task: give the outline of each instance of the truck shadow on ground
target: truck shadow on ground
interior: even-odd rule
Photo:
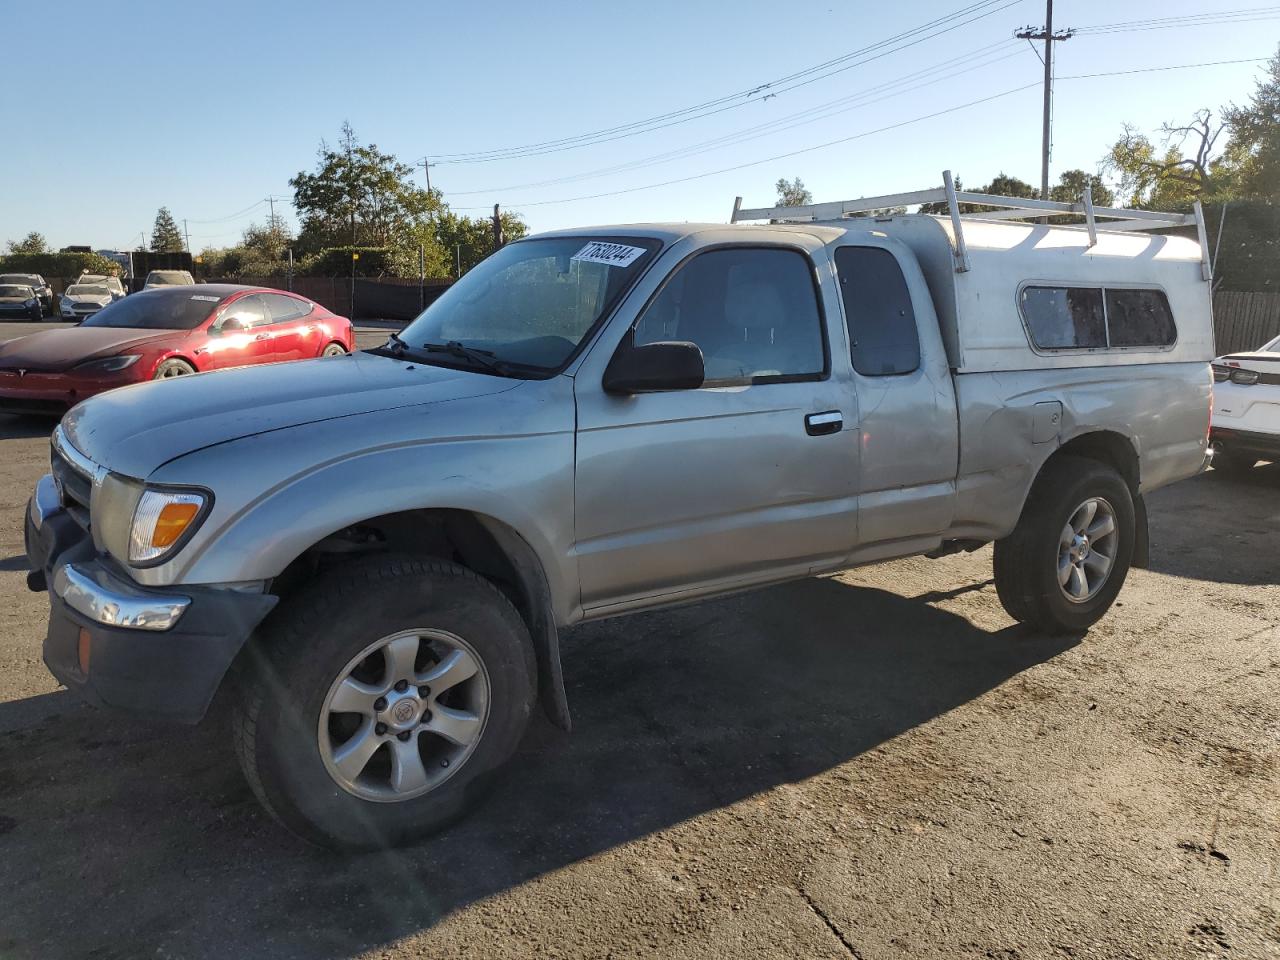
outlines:
[[[1148,498],[1151,538],[1151,570],[1162,573],[1199,580],[1251,585],[1280,584],[1280,550],[1276,536],[1276,519],[1280,512],[1280,463],[1265,463],[1239,476],[1212,471],[1158,490]],[[1223,504],[1229,505],[1230,524],[1223,524]]]
[[[258,808],[235,763],[223,723],[175,730],[56,702],[57,712],[0,736],[0,887],[7,891],[0,956],[211,956],[300,957],[346,956],[430,927],[456,909],[587,857],[776,786],[818,775],[982,694],[1074,645],[1076,638],[1040,636],[1017,626],[991,633],[926,602],[835,580],[808,580],[728,599],[582,627],[565,637],[565,666],[577,730],[567,737],[540,723],[488,802],[457,827],[412,849],[344,858],[295,843]],[[0,730],[6,729],[5,714],[26,702],[0,706]]]

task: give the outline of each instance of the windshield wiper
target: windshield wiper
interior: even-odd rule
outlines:
[[[444,343],[425,343],[422,348],[431,353],[443,353],[456,358],[463,359],[503,376],[510,376],[511,369],[507,363],[497,359],[493,351],[485,350],[467,346],[455,340]]]

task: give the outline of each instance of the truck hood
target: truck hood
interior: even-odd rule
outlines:
[[[43,331],[0,344],[0,369],[20,368],[36,371],[58,371],[68,369],[86,360],[114,355],[130,348],[155,340],[182,336],[183,332],[171,330],[160,331],[131,328],[87,327],[83,326]]]
[[[357,353],[340,357],[239,368],[126,386],[91,398],[74,407],[61,422],[67,438],[80,452],[117,473],[143,480],[164,463],[203,448],[262,433],[361,414],[501,392],[514,388],[520,381],[466,371],[424,365],[366,353]]]

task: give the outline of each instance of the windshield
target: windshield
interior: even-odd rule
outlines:
[[[190,330],[198,326],[216,310],[222,298],[177,290],[169,291],[148,291],[109,304],[92,317],[84,321],[83,326],[98,327]]]
[[[34,275],[16,274],[2,274],[0,277],[0,284],[15,284],[27,286],[33,285],[37,279]]]
[[[66,294],[72,296],[80,295],[91,296],[102,296],[109,295],[109,289],[105,286],[99,285],[77,284],[67,288]]]
[[[459,343],[465,347],[490,352],[495,360],[540,371],[555,371],[565,364],[601,318],[638,277],[660,247],[659,241],[649,238],[576,236],[518,241],[505,246],[463,276],[399,335],[409,349],[419,350],[428,344]]]
[[[1260,352],[1280,352],[1280,337],[1277,338],[1269,342],[1260,348]]]
[[[0,297],[23,297],[28,298],[32,296],[32,292],[31,288],[27,286],[9,285],[0,285]]]
[[[193,281],[190,276],[182,272],[171,271],[163,272],[156,271],[149,274],[146,281],[146,285],[192,285]]]

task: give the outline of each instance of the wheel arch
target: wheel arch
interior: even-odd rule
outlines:
[[[1138,495],[1141,478],[1141,463],[1137,448],[1130,438],[1115,430],[1091,430],[1077,435],[1062,444],[1046,459],[1037,476],[1044,475],[1046,470],[1052,469],[1064,457],[1074,457],[1093,460],[1111,467],[1119,473],[1134,496]]]
[[[1065,442],[1043,462],[1032,484],[1032,488],[1061,464],[1065,458],[1089,459],[1115,469],[1124,481],[1132,496],[1135,515],[1134,546],[1132,566],[1142,568],[1148,567],[1150,554],[1148,519],[1145,500],[1141,493],[1141,460],[1137,447],[1129,437],[1117,431],[1100,429],[1080,433]]]
[[[305,548],[273,582],[272,592],[286,595],[322,568],[330,568],[347,560],[381,551],[437,558],[460,564],[493,583],[513,603],[529,630],[537,659],[539,699],[550,721],[568,732],[571,722],[563,681],[555,613],[548,578],[537,552],[515,528],[495,517],[471,510],[440,508],[421,508],[379,515],[352,523]]]

